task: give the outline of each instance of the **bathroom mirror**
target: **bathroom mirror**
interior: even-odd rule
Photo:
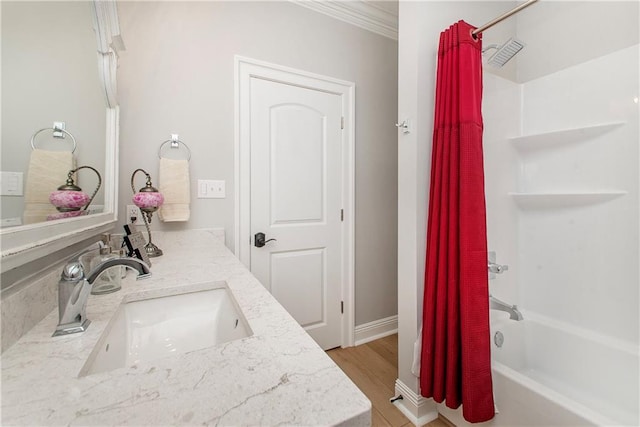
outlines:
[[[1,254],[1,271],[4,272],[110,229],[116,221],[118,118],[116,82],[117,53],[124,48],[119,30],[115,1],[95,0],[91,2],[41,2],[5,1],[1,2],[2,30],[2,195],[12,191],[21,172],[23,195],[25,191],[32,144],[37,148],[53,151],[71,151],[76,139],[75,167],[87,165],[98,170],[102,178],[102,186],[88,210],[88,214],[73,218],[25,223],[20,197],[3,195],[1,203],[3,225],[0,230]],[[77,177],[79,185],[90,195],[97,187],[97,176],[82,171]],[[54,122],[65,122],[65,139],[52,137]]]

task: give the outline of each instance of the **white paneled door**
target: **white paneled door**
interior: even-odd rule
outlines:
[[[342,97],[338,94],[260,78],[252,77],[250,81],[250,216],[251,239],[250,266],[252,272],[323,349],[341,346],[342,240],[342,127]]]

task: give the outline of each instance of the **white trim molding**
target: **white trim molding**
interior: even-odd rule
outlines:
[[[357,346],[378,339],[394,334],[398,332],[398,316],[394,315],[389,317],[366,323],[355,327],[355,345]]]
[[[396,9],[395,13],[385,8],[381,7],[374,2],[361,0],[344,1],[328,0],[289,0],[292,2],[299,5],[324,14],[383,36],[394,40],[398,40],[398,14]]]
[[[395,400],[393,403],[414,425],[420,427],[438,418],[439,414],[435,402],[431,399],[425,398],[415,392],[401,381],[397,378],[395,385],[395,390],[396,396],[402,395],[402,399]]]

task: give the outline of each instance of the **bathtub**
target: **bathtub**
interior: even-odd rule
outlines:
[[[491,333],[494,394],[497,413],[493,420],[483,424],[491,426],[575,426],[598,425],[602,426],[639,425],[639,366],[638,347],[546,318],[530,312],[523,312],[525,320],[518,322],[509,319],[507,313],[491,310]],[[441,404],[437,406],[440,412],[458,426],[469,425],[462,418],[460,410],[454,411]]]

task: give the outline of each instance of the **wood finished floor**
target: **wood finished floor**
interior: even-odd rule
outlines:
[[[372,426],[409,427],[413,425],[409,420],[396,406],[389,402],[390,398],[394,397],[395,383],[397,373],[398,335],[394,334],[356,347],[331,349],[327,353],[333,360],[360,389],[369,399],[372,404]],[[442,419],[436,419],[425,426],[432,427],[452,427],[453,425]]]

